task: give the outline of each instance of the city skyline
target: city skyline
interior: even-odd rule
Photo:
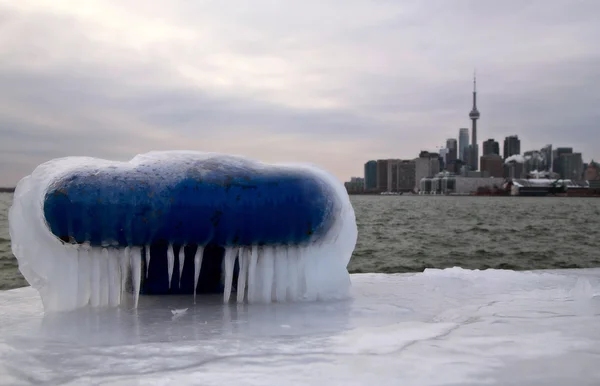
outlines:
[[[473,192],[473,189],[499,189],[495,182],[504,179],[514,181],[523,178],[541,178],[570,181],[576,184],[587,176],[587,165],[581,152],[574,151],[573,147],[555,147],[551,144],[547,144],[542,148],[522,151],[521,142],[517,134],[506,136],[502,142],[503,152],[500,151],[500,142],[491,137],[482,142],[482,156],[479,155],[479,143],[477,135],[477,123],[481,115],[477,106],[477,83],[475,73],[473,78],[472,107],[468,115],[471,122],[471,138],[469,142],[469,128],[459,128],[458,138],[446,138],[445,147],[436,147],[436,151],[421,150],[417,158],[401,159],[397,158],[370,160],[365,163],[363,177],[352,177],[343,184],[349,193],[375,194],[380,193],[418,192],[420,194],[457,193],[456,178],[466,178],[468,182],[461,181],[462,187],[458,190],[462,193]],[[587,186],[582,182],[580,186],[583,190]],[[437,182],[444,181],[444,187]],[[588,164],[595,163],[592,158]]]
[[[504,178],[516,178],[512,175],[518,175],[517,179],[529,173],[555,173],[560,178],[573,179],[581,179],[588,164],[580,151],[574,151],[572,146],[554,146],[548,143],[541,148],[536,149],[522,150],[521,141],[518,134],[507,135],[501,142],[492,137],[480,142],[477,137],[477,122],[481,116],[477,106],[477,93],[476,74],[473,78],[472,107],[469,116],[471,123],[471,132],[466,128],[459,128],[457,137],[450,137],[445,140],[445,147],[437,146],[434,151],[428,150],[419,150],[419,157],[405,158],[394,158],[370,160],[365,163],[363,177],[350,177],[350,183],[356,185],[351,189],[363,189],[367,191],[374,188],[374,184],[366,181],[373,180],[378,190],[385,191],[386,187],[380,185],[381,177],[387,170],[387,178],[383,185],[387,185],[387,192],[397,191],[397,183],[391,180],[391,175],[395,178],[401,178],[399,172],[393,168],[387,167],[401,162],[410,162],[415,163],[416,168],[414,177],[415,189],[418,189],[419,180],[424,177],[431,177],[440,172],[449,172],[453,174],[466,176],[474,172],[473,176],[483,177]],[[369,176],[368,165],[373,163],[377,170],[376,175]],[[597,163],[592,157],[588,163]],[[458,158],[459,164],[453,165]],[[481,142],[482,153],[479,152]],[[522,165],[517,167],[515,163]],[[500,145],[502,141],[502,152]]]
[[[0,0],[3,24],[0,71],[0,186],[11,186],[45,160],[71,155],[126,160],[146,151],[187,149],[237,154],[268,162],[309,162],[327,169],[341,181],[360,174],[366,159],[415,158],[422,149],[434,150],[449,138],[456,138],[460,127],[470,127],[472,68],[477,68],[478,108],[481,112],[477,133],[481,156],[481,140],[518,134],[524,150],[542,148],[546,143],[576,148],[587,161],[600,158],[596,135],[599,118],[595,101],[600,100],[600,50],[594,38],[600,31],[595,15],[600,14],[600,2],[583,0],[575,7],[569,1],[525,2],[513,0],[484,3],[472,0],[436,3],[436,12],[431,12],[431,4],[410,0],[402,3],[355,0],[344,2],[244,2],[233,0],[227,7],[220,3],[174,1],[166,3],[109,0],[74,3],[64,0],[49,2],[12,2]]]

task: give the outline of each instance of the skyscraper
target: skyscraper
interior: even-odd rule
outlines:
[[[502,178],[504,173],[504,163],[500,155],[493,153],[489,153],[491,154],[483,155],[480,160],[481,166],[481,172],[488,172],[489,176],[497,178]]]
[[[446,157],[446,162],[447,164],[452,163],[458,159],[457,146],[457,141],[455,138],[451,138],[446,140],[446,147],[448,150]]]
[[[567,154],[572,154],[573,152],[573,148],[569,147],[559,147],[554,150],[553,151],[553,156],[552,171],[560,175],[562,175],[563,171],[562,170],[561,160],[561,156]]]
[[[506,160],[509,156],[520,154],[520,140],[519,140],[517,135],[515,135],[511,136],[505,137],[503,147],[504,147],[503,152],[503,158]]]
[[[469,157],[465,157],[465,152],[469,145],[469,129],[467,128],[460,128],[459,131],[459,139],[458,158],[462,160],[463,162],[464,160]]]
[[[445,170],[445,166],[447,162],[447,158],[449,151],[447,148],[440,148],[439,151],[440,166],[440,170]]]
[[[499,143],[493,139],[488,139],[487,141],[483,142],[483,155],[488,155],[495,154],[499,155]]]
[[[406,191],[410,191],[414,190],[415,186],[415,177],[416,173],[415,168],[415,160],[404,160],[399,163],[398,168],[398,176],[397,180],[398,184],[398,190],[403,192]]]
[[[471,137],[472,135],[471,144],[471,149],[470,164],[471,170],[478,170],[479,153],[478,149],[477,136],[477,121],[480,117],[480,114],[477,108],[476,101],[476,78],[474,74],[473,85],[473,104],[472,109],[469,114],[469,118],[470,118],[472,122],[472,126]]]
[[[364,185],[365,183],[364,189],[368,191],[375,190],[377,187],[377,161],[371,160],[364,164]]]
[[[583,162],[581,153],[573,153],[572,148],[557,148],[557,152],[559,155],[555,160],[556,168],[555,172],[559,174],[562,179],[580,180],[582,178],[583,170]],[[567,152],[564,150],[570,150],[572,151]],[[564,152],[560,152],[561,149]]]
[[[381,159],[377,161],[377,190],[381,192],[386,192],[388,185],[388,159]]]
[[[389,159],[387,167],[387,192],[397,192],[398,188],[397,189],[398,169],[398,164],[402,161],[399,159]]]
[[[421,179],[427,177],[431,177],[436,174],[440,172],[439,154],[435,153],[430,153],[426,151],[420,151],[419,158],[415,159],[415,189],[417,192],[420,188],[420,183]]]
[[[547,171],[551,171],[552,169],[552,145],[548,144],[541,149],[540,152],[543,156],[544,160],[544,166],[543,170]]]

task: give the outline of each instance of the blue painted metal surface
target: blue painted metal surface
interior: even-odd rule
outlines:
[[[229,246],[233,245],[296,244],[314,240],[327,231],[333,220],[336,205],[331,187],[307,171],[281,169],[249,162],[228,163],[226,158],[215,157],[203,160],[179,160],[155,162],[134,166],[91,168],[87,167],[74,170],[53,183],[47,191],[44,202],[44,212],[46,223],[53,234],[67,242],[76,243],[88,242],[93,246],[143,246],[158,242],[163,243]]]

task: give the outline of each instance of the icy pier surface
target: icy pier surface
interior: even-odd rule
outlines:
[[[356,242],[357,232],[353,209],[343,185],[327,172],[310,165],[287,164],[269,165],[238,157],[210,153],[178,152],[154,152],[138,156],[128,162],[117,162],[81,157],[69,157],[50,161],[37,167],[32,174],[19,182],[9,214],[12,248],[24,277],[40,293],[46,310],[70,310],[90,305],[94,307],[117,306],[131,300],[136,307],[140,294],[195,294],[223,293],[223,300],[255,303],[342,298],[347,296],[350,283],[346,268]]]
[[[443,385],[600,386],[600,269],[537,272],[483,271],[448,269],[410,275],[352,274],[352,299],[342,301],[263,304],[223,304],[220,295],[190,307],[188,297],[141,296],[138,308],[81,309],[73,312],[44,314],[37,292],[29,288],[0,292],[0,383],[14,385],[28,384],[109,385],[323,385]]]

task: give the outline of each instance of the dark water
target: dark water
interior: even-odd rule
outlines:
[[[349,267],[350,272],[403,272],[420,271],[430,267],[441,268],[457,266],[474,269],[492,268],[522,270],[532,269],[600,267],[600,198],[554,198],[407,196],[353,196],[352,201],[355,209],[359,231],[359,239]],[[8,230],[7,212],[11,202],[11,194],[0,193],[0,289],[7,289],[27,285],[18,271],[17,263],[11,252]]]
[[[518,270],[558,268],[587,268],[600,266],[600,198],[466,197],[437,196],[387,197],[355,196],[353,202],[356,211],[359,230],[359,241],[349,267],[350,272],[396,272],[419,271],[429,267],[442,268],[456,266],[473,269],[497,268]]]

